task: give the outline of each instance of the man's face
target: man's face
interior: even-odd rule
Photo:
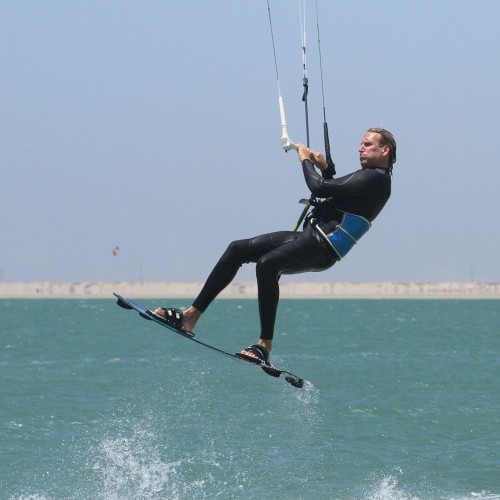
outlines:
[[[363,137],[359,149],[359,157],[362,168],[371,168],[375,167],[384,168],[388,168],[389,156],[389,146],[381,146],[379,142],[381,138],[380,134],[375,132],[367,132]]]

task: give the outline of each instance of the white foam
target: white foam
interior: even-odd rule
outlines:
[[[160,438],[154,432],[147,428],[147,422],[133,424],[128,435],[119,435],[105,438],[96,446],[92,469],[101,479],[99,496],[108,500],[121,500],[143,498],[168,498],[174,500],[187,497],[204,487],[204,481],[191,481],[182,476],[183,460],[169,461],[162,456],[163,452]]]

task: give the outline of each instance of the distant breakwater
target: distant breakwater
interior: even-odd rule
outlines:
[[[280,286],[282,298],[311,299],[344,299],[349,298],[372,299],[500,299],[500,283],[496,282],[331,282],[291,282],[281,281]],[[201,289],[203,282],[160,282],[154,281],[120,282],[57,282],[35,281],[33,282],[0,282],[0,298],[53,298],[70,299],[113,298],[113,292],[132,298],[194,298]],[[220,294],[220,298],[246,298],[253,299],[257,297],[257,282],[236,282],[231,284]]]

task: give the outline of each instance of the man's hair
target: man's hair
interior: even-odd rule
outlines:
[[[393,165],[396,161],[396,142],[392,133],[382,128],[371,128],[366,132],[372,132],[380,134],[381,138],[379,142],[383,146],[389,146],[389,168],[392,172]]]

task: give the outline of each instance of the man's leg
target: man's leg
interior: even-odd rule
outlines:
[[[299,233],[289,231],[270,233],[252,238],[234,241],[228,247],[210,274],[198,296],[190,307],[183,312],[183,328],[189,331],[193,331],[196,324],[201,315],[218,295],[223,290],[231,283],[242,264],[252,262],[256,262],[261,256],[285,243],[297,238]],[[163,313],[160,308],[155,310],[155,313],[163,317]]]
[[[259,309],[261,328],[259,343],[265,347],[270,353],[274,333],[275,323],[280,294],[279,281],[281,274],[293,274],[327,269],[335,263],[336,259],[332,252],[310,233],[310,228],[302,233],[294,233],[300,236],[295,238],[264,254],[257,262],[256,270],[258,287]]]

